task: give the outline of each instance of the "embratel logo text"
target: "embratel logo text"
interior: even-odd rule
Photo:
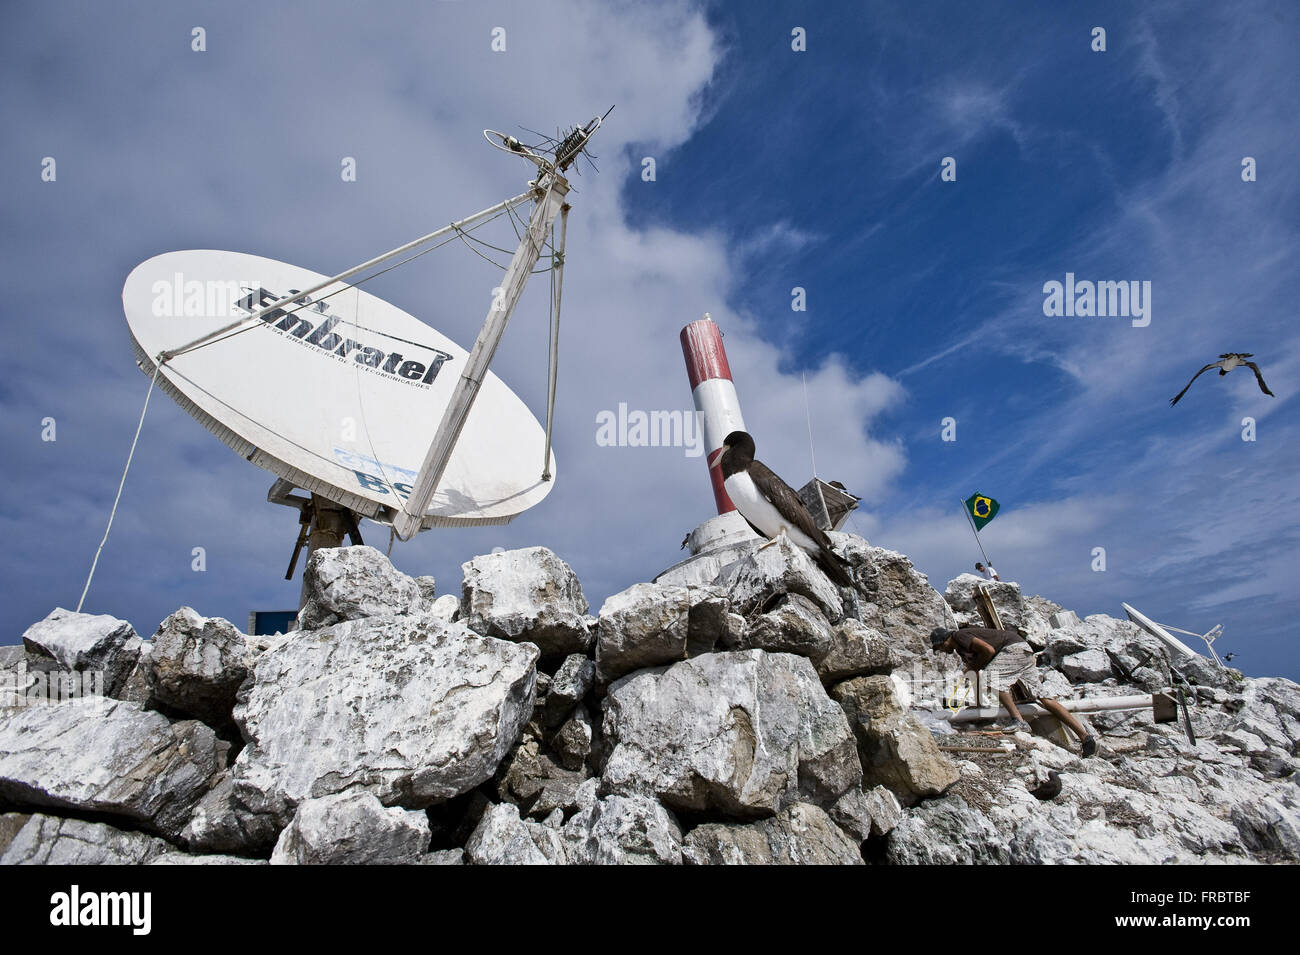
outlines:
[[[68,892],[56,892],[51,897],[50,923],[54,926],[128,926],[136,936],[150,934],[152,900],[150,892],[81,892],[78,885],[73,884]]]
[[[278,307],[259,317],[268,325],[323,352],[345,359],[350,355],[358,365],[400,380],[423,385],[432,384],[443,364],[451,358],[450,354],[423,346],[416,345],[432,354],[428,363],[408,359],[400,352],[391,352],[343,337],[333,331],[340,321],[337,317],[327,316],[317,325],[308,317],[305,308],[289,313]],[[282,294],[260,288],[238,301],[237,305],[251,313],[283,298]],[[315,303],[323,315],[324,303]]]

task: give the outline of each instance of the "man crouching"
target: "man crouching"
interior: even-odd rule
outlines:
[[[1013,689],[1020,698],[1020,702],[1037,702],[1065,725],[1081,742],[1081,754],[1088,758],[1097,752],[1096,736],[1087,732],[1077,718],[1056,700],[1040,697],[1041,685],[1034,653],[1023,637],[1013,631],[984,628],[966,628],[955,630],[938,627],[931,632],[930,639],[934,652],[956,652],[970,671],[979,672],[987,669],[990,686],[998,692],[998,700],[1014,721],[1006,728],[1008,732],[1030,731],[1017,707]]]

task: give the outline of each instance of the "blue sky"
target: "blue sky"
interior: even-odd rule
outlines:
[[[708,4],[466,3],[124,4],[10,3],[0,33],[4,327],[13,346],[0,355],[0,417],[9,483],[0,507],[7,643],[55,606],[74,606],[109,509],[148,382],[134,368],[120,302],[121,282],[138,261],[175,248],[235,248],[331,273],[522,190],[526,170],[481,143],[482,127],[556,129],[618,105],[593,147],[600,170],[578,178],[569,240],[554,493],[508,527],[428,533],[394,551],[396,565],[458,591],[461,561],[492,548],[548,544],[576,568],[592,603],[675,562],[682,535],[711,512],[704,464],[675,448],[602,448],[594,440],[600,410],[690,408],[676,331],[707,310],[722,324],[742,404],[761,457],[797,486],[810,474],[801,376],[812,397],[818,471],[865,495],[855,526],[875,543],[908,553],[938,587],[979,558],[957,501],[978,489],[1004,505],[982,536],[1002,575],[1081,612],[1121,614],[1121,600],[1187,630],[1224,624],[1222,644],[1248,674],[1300,676],[1295,571],[1300,555],[1297,293],[1300,11],[1291,3],[1030,5],[1022,3]],[[240,460],[163,396],[156,397],[86,609],[126,617],[145,635],[180,604],[243,624],[248,610],[294,606],[298,584],[280,580],[297,528],[293,512],[263,502],[272,477]],[[369,288],[466,345],[475,337],[492,268],[466,252],[448,250],[380,278]],[[1043,315],[1044,282],[1078,279],[1151,281],[1151,322]],[[545,398],[545,286],[527,292],[493,367],[539,415]],[[1195,370],[1225,351],[1254,351],[1276,398],[1261,395],[1247,370],[1201,378],[1176,409],[1167,404]],[[357,157],[358,181],[340,181],[340,157]],[[207,52],[189,49],[193,26],[207,29]],[[40,181],[43,157],[57,159],[57,182]],[[45,416],[57,419],[57,442],[39,440]],[[940,181],[942,157],[956,159],[957,181]],[[957,441],[939,440],[944,417],[957,419]],[[192,547],[206,548],[207,571],[191,570]],[[1089,49],[1095,26],[1106,28],[1106,52]],[[793,287],[806,289],[807,311],[791,311]],[[791,50],[792,28],[806,29],[807,51]],[[1257,182],[1240,178],[1245,156],[1257,160]],[[506,51],[491,50],[492,28],[506,29]],[[656,159],[656,181],[641,180],[642,158]],[[1256,441],[1240,440],[1245,416],[1256,419]],[[1095,547],[1106,548],[1106,571],[1092,570]]]

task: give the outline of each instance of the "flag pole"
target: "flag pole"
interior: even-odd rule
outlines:
[[[966,517],[974,535],[980,551],[983,557],[986,568],[991,566],[991,562],[988,556],[984,550],[978,536],[978,532],[971,517],[970,513],[965,501],[962,499],[961,504],[963,513]]]

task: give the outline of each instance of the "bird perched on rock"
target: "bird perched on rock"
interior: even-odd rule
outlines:
[[[1034,796],[1041,801],[1048,801],[1053,799],[1061,793],[1063,786],[1059,771],[1051,770],[1046,781],[1029,791]]]
[[[720,460],[725,490],[741,515],[757,533],[769,539],[767,547],[783,535],[810,555],[836,584],[843,587],[855,587],[848,564],[834,552],[828,536],[817,524],[795,491],[765,465],[754,459],[755,445],[751,436],[745,431],[734,431],[727,436],[722,447],[709,458],[710,469]]]
[[[1219,376],[1224,376],[1230,371],[1241,365],[1248,367],[1253,371],[1262,392],[1267,395],[1274,396],[1268,388],[1256,363],[1246,360],[1253,357],[1253,353],[1227,353],[1219,356],[1219,361],[1208,364],[1198,371],[1183,389],[1170,401],[1171,406],[1176,405],[1197,378],[1206,371],[1212,368],[1219,367]]]

